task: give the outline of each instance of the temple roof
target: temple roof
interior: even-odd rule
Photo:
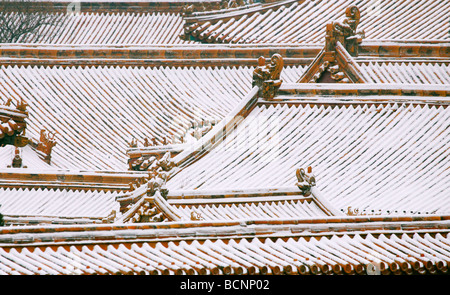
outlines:
[[[344,215],[333,207],[314,190],[312,194],[304,195],[296,186],[270,190],[263,189],[255,190],[242,190],[190,191],[182,190],[169,192],[166,196],[162,196],[160,192],[150,193],[148,188],[144,184],[133,191],[118,195],[116,199],[120,204],[121,215],[116,218],[115,222],[133,223],[154,222],[200,221],[272,220],[295,218],[313,218],[329,216],[340,216]]]

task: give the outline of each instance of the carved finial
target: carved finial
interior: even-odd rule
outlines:
[[[159,190],[162,196],[166,199],[168,192],[168,190],[165,185],[169,176],[170,170],[176,165],[171,159],[171,152],[166,152],[161,159],[157,160],[156,159],[152,160],[152,165],[146,169],[150,171],[149,175],[150,179],[147,184],[147,193],[149,196],[153,196],[155,192]]]
[[[274,54],[271,58],[271,63],[267,65],[265,63],[265,58],[263,57],[258,58],[258,65],[253,72],[252,87],[258,86],[260,89],[260,95],[264,98],[269,99],[273,98],[281,85],[282,81],[280,77],[284,64],[283,57],[279,54]]]
[[[360,213],[358,208],[353,209],[351,208],[353,207],[349,206],[348,205],[346,214],[349,216],[356,216],[367,215],[367,214],[362,212]]]
[[[105,223],[110,223],[114,222],[114,221],[116,217],[116,211],[114,210],[112,210],[110,214],[106,217],[102,219],[102,222]]]
[[[16,108],[21,111],[25,112],[28,105],[25,101],[21,98],[19,102],[18,103]]]
[[[144,171],[150,169],[155,165],[156,165],[156,158],[155,156],[151,156],[147,159],[143,159],[142,157],[135,161],[134,165],[140,165],[138,170]]]
[[[41,129],[40,134],[40,138],[38,143],[36,149],[42,152],[46,155],[46,159],[47,163],[50,163],[51,154],[52,148],[56,145],[56,141],[55,138],[56,132],[51,132],[44,130],[46,129]]]
[[[147,193],[149,196],[153,196],[156,192],[156,191],[160,191],[161,195],[165,198],[166,198],[168,192],[165,186],[168,176],[164,171],[161,171],[156,174],[157,175],[148,181],[147,186]]]
[[[193,14],[194,10],[194,5],[192,4],[185,4],[187,5],[183,6],[182,13],[185,16],[189,16]]]
[[[176,165],[171,159],[171,152],[167,152],[158,160],[157,157],[150,155],[143,155],[137,158],[129,159],[129,165],[131,170],[142,171],[146,171],[155,172],[160,170],[164,171],[168,171],[172,169]]]
[[[252,87],[259,86],[261,89],[263,81],[268,80],[270,77],[270,73],[268,68],[266,65],[265,58],[262,56],[258,58],[258,66],[254,69],[253,74]]]
[[[136,138],[133,137],[130,142],[129,145],[130,148],[136,148],[137,146],[137,142]]]
[[[10,107],[12,103],[12,99],[10,98],[8,98],[6,103],[4,104],[6,107]]]
[[[133,191],[139,187],[139,183],[138,180],[134,179],[136,180],[131,181],[129,184],[129,190],[132,191]]]
[[[347,215],[352,216],[356,216],[358,214],[359,210],[357,209],[352,210],[352,207],[350,206],[348,206],[347,211]]]
[[[348,6],[345,12],[347,18],[346,19],[346,20],[352,31],[352,33],[356,34],[357,26],[359,25],[360,19],[360,12],[359,8],[355,5]]]
[[[163,212],[160,212],[153,202],[145,201],[130,219],[129,222],[133,223],[152,222],[160,222],[165,221],[168,219],[164,216]]]
[[[279,54],[273,54],[271,58],[271,64],[269,65],[269,69],[271,76],[269,77],[273,80],[279,80],[280,78],[281,72],[283,68],[284,64],[284,62],[282,56]]]
[[[157,163],[158,167],[164,171],[170,171],[175,165],[175,161],[174,163],[171,159],[171,154],[170,152],[166,152],[163,156]]]
[[[180,131],[180,133],[175,134],[172,139],[172,143],[183,143],[188,142],[186,143],[192,142],[199,139],[211,130],[216,124],[220,120],[212,118],[202,118],[199,122],[195,121],[192,121],[189,126],[180,125],[181,128],[184,128],[184,131]]]
[[[346,49],[352,56],[358,56],[358,46],[361,41],[365,36],[365,34],[363,30],[358,31],[357,28],[359,24],[360,20],[360,12],[359,8],[355,5],[351,5],[346,9],[345,13],[345,17],[338,21],[334,21],[327,25],[326,44],[326,51],[334,51],[334,49],[338,40]]]
[[[309,196],[311,193],[311,188],[316,185],[316,182],[315,177],[312,173],[312,169],[310,165],[307,169],[307,173],[303,168],[296,169],[296,175],[298,180],[297,184],[296,184],[305,196]]]
[[[1,120],[0,123],[0,135],[2,135],[2,139],[5,135],[9,136],[13,136],[15,132],[14,126],[15,127],[18,125],[11,119],[10,119],[5,123],[1,123]]]
[[[12,161],[12,165],[10,165],[14,168],[21,168],[22,166],[22,157],[20,148],[16,147],[15,147],[13,160]]]

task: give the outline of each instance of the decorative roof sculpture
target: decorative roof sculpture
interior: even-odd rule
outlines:
[[[311,188],[316,185],[316,182],[315,177],[312,173],[312,168],[308,166],[307,171],[307,172],[302,168],[297,169],[296,172],[297,180],[298,180],[297,184],[296,184],[305,196],[307,196],[311,194]]]
[[[50,164],[51,160],[51,153],[53,148],[57,143],[55,138],[56,134],[55,132],[50,132],[44,129],[41,129],[40,134],[39,140],[30,142],[31,145],[35,147],[37,151],[39,151],[43,153],[45,157],[44,158],[45,161]]]
[[[253,76],[252,87],[258,87],[260,96],[266,99],[270,99],[274,97],[277,91],[283,82],[280,78],[281,73],[284,64],[282,56],[277,53],[272,56],[270,60],[270,64],[266,65],[264,57],[258,57],[258,65],[253,72]]]
[[[334,51],[336,46],[336,42],[340,42],[344,47],[350,54],[352,56],[358,56],[358,47],[365,35],[364,30],[358,30],[358,26],[360,22],[361,17],[359,8],[355,5],[351,5],[345,9],[345,17],[338,21],[333,21],[326,26],[325,49],[327,51]]]
[[[0,105],[0,146],[2,147],[6,145],[13,145],[17,147],[21,147],[25,146],[28,142],[27,138],[23,136],[25,133],[26,127],[27,125],[26,120],[28,117],[28,113],[26,109],[27,104],[22,100],[20,100],[15,108],[11,107],[12,99],[8,99],[4,105]]]
[[[360,12],[358,6],[352,5],[345,10],[345,17],[337,21],[332,21],[326,25],[325,45],[297,82],[304,83],[366,83],[366,79],[362,74],[360,69],[354,58],[358,56],[359,48],[364,37],[364,32],[357,29],[360,19]]]

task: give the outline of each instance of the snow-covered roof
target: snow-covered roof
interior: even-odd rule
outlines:
[[[194,218],[198,218],[202,220],[235,220],[244,219],[259,220],[293,218],[305,218],[323,216],[328,215],[316,204],[312,198],[305,197],[300,194],[296,196],[277,196],[265,197],[251,196],[247,198],[229,198],[198,200],[193,200],[175,199],[169,200],[169,204],[175,207],[183,218],[187,220],[191,219],[192,214],[194,214]]]
[[[281,88],[278,96],[269,101],[262,99],[255,102],[251,112],[236,119],[232,125],[224,127],[227,131],[212,141],[203,143],[204,149],[192,148],[192,155],[181,154],[175,157],[180,163],[167,184],[169,190],[201,190],[274,188],[295,185],[295,170],[300,167],[312,166],[317,180],[317,186],[325,197],[337,208],[343,210],[350,206],[366,212],[428,212],[448,213],[450,209],[447,196],[450,192],[448,166],[448,138],[449,114],[448,87],[441,87],[445,97],[433,97],[405,87],[403,96],[399,84],[383,89],[382,85],[348,84],[344,87],[335,84],[287,84]],[[297,93],[289,88],[302,85]],[[430,86],[430,93],[438,90],[436,86]],[[374,94],[373,89],[379,89],[379,94]],[[315,89],[317,94],[311,96]]]
[[[187,44],[194,43],[194,41],[184,41],[178,37],[183,28],[183,19],[179,13],[169,13],[147,11],[143,13],[90,13],[90,12],[75,14],[58,13],[57,21],[59,25],[54,25],[42,26],[38,31],[33,34],[29,34],[20,39],[20,42],[25,43],[66,44],[101,44],[105,45],[128,44]]]
[[[415,219],[381,217],[377,218],[311,219],[307,221],[295,220],[275,220],[271,222],[194,222],[169,224],[165,223],[124,226],[104,225],[68,226],[28,227],[19,232],[8,228],[0,229],[0,273],[5,274],[232,274],[444,274],[448,272],[449,251],[448,246],[448,217],[419,217]]]
[[[386,40],[449,40],[449,32],[450,3],[443,1],[437,1],[421,0],[392,2],[388,0],[377,1],[373,0],[356,1],[348,0],[287,0],[241,7],[240,9],[206,12],[202,12],[185,17],[185,39],[189,38],[200,42],[225,43],[309,43],[323,44],[325,35],[325,24],[331,21],[340,19],[344,14],[345,9],[352,4],[357,4],[361,12],[361,21],[359,27],[364,30],[367,39]]]
[[[185,5],[192,4],[211,5],[218,4],[218,0],[207,1],[197,0],[177,1],[179,0],[159,1],[105,1],[101,0],[75,1],[53,0],[51,1],[31,1],[24,4],[27,5],[26,11],[34,11],[38,13],[52,15],[51,21],[35,30],[20,37],[19,42],[24,43],[57,44],[110,44],[114,45],[121,44],[186,44],[197,43],[194,41],[186,41],[179,38],[179,34],[183,31],[183,23],[182,12]],[[21,1],[11,0],[12,3],[16,2],[15,6],[2,13],[5,18],[13,17],[17,11],[23,11]]]
[[[25,168],[38,169],[52,169],[52,166],[42,159],[36,150],[34,150],[31,146],[27,145],[27,146],[20,148],[19,149],[21,153],[21,157],[22,161],[21,167]],[[11,168],[13,160],[15,156],[16,148],[14,145],[7,145],[0,148],[0,169]]]
[[[50,224],[65,223],[87,223],[102,222],[102,219],[107,217],[113,210],[118,212],[119,206],[114,200],[119,191],[91,190],[87,190],[26,188],[18,189],[12,188],[0,188],[0,197],[1,211],[8,226],[13,225],[33,224],[46,223]]]
[[[449,77],[448,4],[444,1],[356,1],[362,16],[358,29],[365,29],[365,39],[355,30],[343,37],[328,22],[342,17],[351,1],[274,1],[212,11],[212,5],[193,1],[135,1],[81,1],[81,14],[62,16],[69,2],[61,1],[46,2],[63,19],[62,34],[43,41],[28,39],[29,44],[2,44],[0,62],[0,93],[6,106],[0,106],[2,125],[14,114],[27,121],[24,139],[4,141],[0,151],[0,210],[7,225],[28,225],[0,227],[0,274],[367,274],[378,271],[384,274],[443,274],[448,272],[449,252],[450,173],[448,168],[449,132]],[[55,132],[56,145],[44,157],[34,140],[44,131]],[[268,71],[272,80],[258,80],[254,70]],[[29,105],[25,113],[8,106],[13,102],[23,110],[23,100]],[[184,41],[177,36],[183,30],[194,40]],[[200,42],[242,42],[251,44],[204,44]],[[215,122],[199,131],[199,122]],[[195,3],[193,14],[183,5]],[[175,141],[192,134],[187,143]],[[11,167],[16,154],[22,160]],[[261,61],[271,63],[262,69]],[[360,21],[349,16],[346,21]]]
[[[4,66],[0,69],[2,78],[0,91],[4,97],[16,100],[23,98],[27,100],[29,113],[27,132],[27,136],[38,138],[41,128],[57,132],[56,138],[57,144],[52,150],[52,166],[67,169],[96,170],[128,170],[126,150],[132,138],[136,138],[141,146],[144,139],[155,137],[160,144],[165,137],[170,142],[174,134],[189,125],[192,121],[211,118],[219,120],[224,117],[250,88],[251,67],[132,67],[114,66],[93,67],[72,67]],[[294,67],[289,70],[292,82],[303,67]]]
[[[105,173],[84,171],[45,169],[31,166],[26,168],[9,168],[0,170],[0,212],[4,215],[4,219],[7,226],[15,225],[42,224],[100,223],[110,215],[112,211],[119,212],[119,203],[115,201],[117,196],[132,189],[130,184],[141,181],[148,175],[136,172],[127,172],[117,173],[111,172]]]
[[[405,84],[443,84],[450,85],[450,61],[441,62],[430,60],[412,61],[407,59],[405,60],[377,61],[357,61],[362,74],[369,83],[390,83],[394,84],[398,83]]]
[[[115,222],[135,223],[152,222],[170,222],[200,220],[205,221],[265,220],[271,220],[295,218],[314,218],[328,216],[344,216],[320,197],[320,193],[314,192],[306,196],[295,186],[276,189],[269,191],[265,189],[255,190],[240,190],[185,191],[187,190],[171,191],[165,198],[158,192],[150,196],[148,188],[144,185],[132,191],[117,196],[116,200],[120,203],[121,215]]]

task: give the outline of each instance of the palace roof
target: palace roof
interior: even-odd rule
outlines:
[[[21,230],[6,228],[1,230],[0,241],[0,273],[5,274],[205,274],[365,274],[369,272],[376,274],[447,274],[450,255],[448,248],[448,216],[442,217],[418,217],[413,220],[408,218],[364,217],[295,220],[231,222],[215,222],[161,223],[126,226],[121,225],[73,226],[53,226],[44,228],[28,227]],[[416,231],[426,224],[427,229],[424,233]]]
[[[208,43],[297,43],[320,44],[324,42],[325,33],[323,29],[328,22],[339,19],[343,16],[346,8],[351,5],[357,5],[361,12],[361,20],[360,27],[364,30],[367,40],[448,40],[450,4],[442,1],[424,1],[420,0],[396,2],[386,0],[380,1],[365,0],[361,1],[339,0],[328,1],[322,0],[286,0],[266,3],[260,3],[228,9],[193,13],[185,17],[184,39]]]
[[[449,215],[450,211],[449,133],[450,55],[448,4],[442,1],[276,1],[269,2],[221,1],[82,1],[78,12],[67,13],[68,1],[50,1],[48,8],[61,20],[58,27],[41,27],[43,35],[25,35],[21,43],[0,45],[0,190],[0,211],[4,225],[0,229],[0,274],[442,274],[447,274],[450,261]]]
[[[233,67],[137,67],[110,66],[94,67],[69,67],[7,66],[1,68],[3,95],[16,99],[26,97],[30,112],[28,134],[37,136],[42,128],[57,131],[58,143],[53,150],[52,165],[63,169],[102,170],[127,170],[125,150],[132,138],[136,138],[142,144],[144,138],[155,138],[159,145],[165,138],[170,143],[176,132],[188,128],[192,121],[209,119],[218,121],[224,117],[250,88],[251,68],[245,66]],[[291,68],[292,76],[301,71],[301,67]]]

